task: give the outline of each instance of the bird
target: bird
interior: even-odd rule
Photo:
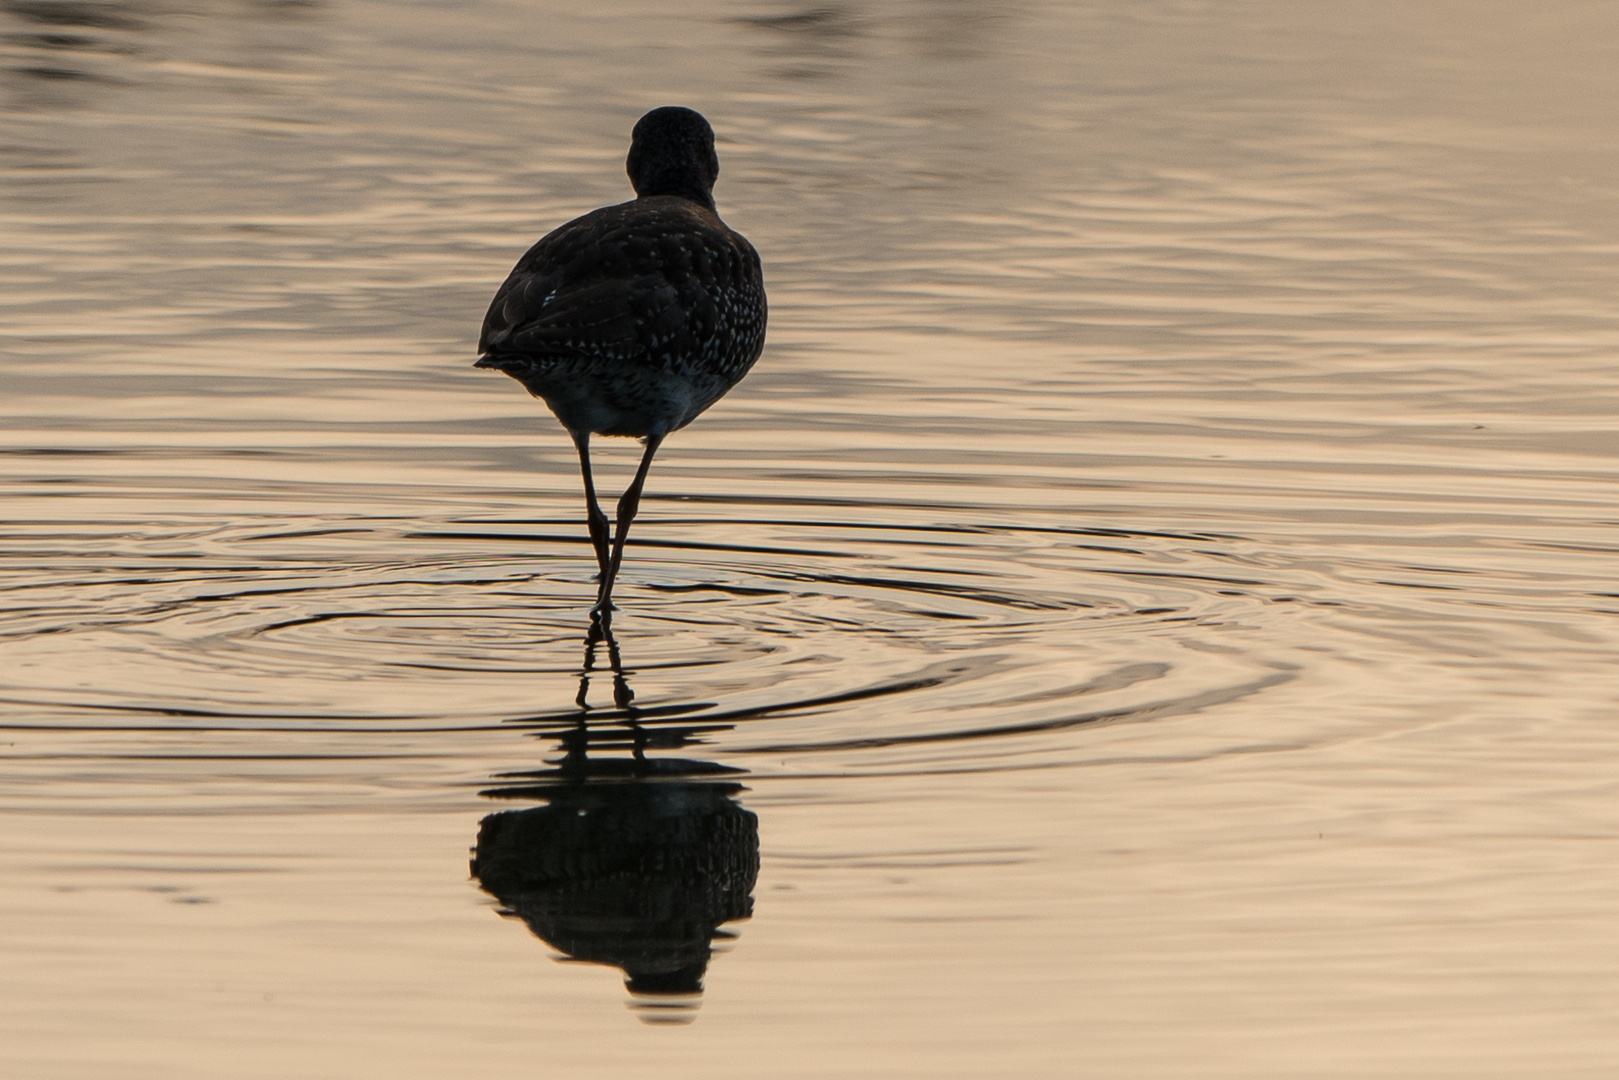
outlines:
[[[612,592],[652,460],[665,438],[693,421],[747,374],[762,353],[768,318],[761,257],[747,239],[720,220],[712,193],[720,169],[713,129],[700,112],[668,105],[644,114],[634,126],[625,166],[636,198],[582,215],[546,234],[523,255],[493,298],[482,327],[475,367],[503,371],[545,402],[575,443],[582,471],[588,532],[600,571],[592,619],[605,624],[613,611]],[[598,504],[591,466],[591,435],[636,437],[645,443],[638,470],[617,504],[616,533]]]

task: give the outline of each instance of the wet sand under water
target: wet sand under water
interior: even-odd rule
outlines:
[[[1619,642],[1615,118],[1617,15],[1596,2],[1370,4],[1329,13],[1282,3],[613,7],[598,16],[525,5],[41,3],[0,7],[0,755],[0,1072],[25,1078],[432,1077],[491,1071],[593,1076],[1600,1077],[1619,1059],[1619,825],[1613,656]],[[593,572],[571,445],[539,404],[469,361],[486,299],[528,242],[571,215],[627,196],[621,158],[636,115],[667,100],[703,109],[721,134],[720,212],[765,254],[773,321],[765,358],[739,388],[659,453],[621,579],[615,643],[586,641]],[[636,448],[605,440],[603,489],[628,480]]]

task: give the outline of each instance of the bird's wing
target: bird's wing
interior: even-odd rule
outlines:
[[[689,237],[689,222],[663,219],[671,214],[630,214],[630,203],[589,214],[545,237],[526,254],[492,300],[479,343],[484,354],[539,356],[569,355],[624,362],[654,362],[659,357],[700,342],[714,332],[719,296],[715,295],[716,283],[700,264],[708,261]]]
[[[484,326],[479,350],[484,353],[538,355],[571,355],[611,360],[631,360],[646,353],[644,324],[648,315],[656,315],[656,309],[673,305],[657,303],[658,294],[675,294],[671,286],[655,280],[644,282],[632,298],[624,282],[559,283],[532,277],[509,284],[496,298]]]

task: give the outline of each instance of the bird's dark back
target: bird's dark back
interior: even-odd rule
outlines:
[[[524,255],[495,296],[482,327],[479,350],[494,359],[543,364],[548,357],[593,360],[607,366],[649,367],[670,372],[697,372],[733,383],[747,373],[762,350],[767,312],[760,257],[747,239],[727,227],[713,211],[678,196],[654,196],[606,207],[572,220],[542,238]]]

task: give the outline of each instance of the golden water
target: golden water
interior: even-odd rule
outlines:
[[[1608,1077],[1619,1057],[1618,645],[1619,9],[1606,2],[964,2],[605,4],[3,0],[0,19],[0,1074],[25,1078],[584,1076]],[[720,211],[764,253],[773,306],[770,345],[750,379],[661,452],[620,584],[619,661],[585,642],[592,569],[571,445],[511,381],[469,368],[482,307],[522,248],[557,222],[628,194],[621,163],[633,119],[664,102],[701,108],[721,134]],[[600,857],[601,838],[568,837],[564,812],[657,839],[672,870],[624,875],[579,894],[524,893],[490,868]],[[637,938],[674,909],[688,963],[717,935],[700,997],[627,992],[611,956],[666,964],[676,946]],[[635,447],[604,442],[604,487],[627,480]]]

